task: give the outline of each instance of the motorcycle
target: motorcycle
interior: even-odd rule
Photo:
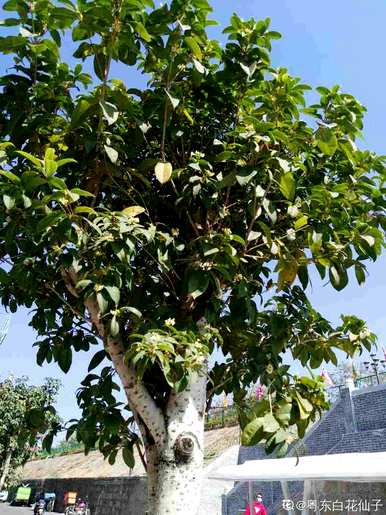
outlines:
[[[90,511],[88,501],[86,497],[86,500],[79,499],[76,504],[75,509],[75,514],[78,515],[90,515]]]
[[[45,500],[43,499],[41,499],[35,503],[34,511],[34,515],[44,515],[45,513]]]

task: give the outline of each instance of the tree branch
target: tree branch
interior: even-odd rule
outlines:
[[[163,445],[166,440],[166,433],[165,420],[161,410],[150,395],[146,387],[138,378],[134,366],[124,362],[125,349],[120,337],[112,338],[106,333],[104,325],[100,315],[100,310],[95,296],[90,296],[83,302],[89,313],[92,322],[104,342],[105,347],[120,378],[131,410],[139,415],[146,426],[152,437],[157,444]],[[67,288],[74,294],[79,295],[74,286],[78,283],[75,270],[66,270],[63,274]]]
[[[112,338],[106,335],[105,329],[100,317],[99,307],[95,297],[90,297],[86,300],[85,304],[90,314],[91,319],[105,343],[105,347],[121,380],[130,408],[139,414],[147,427],[155,442],[159,444],[164,444],[166,437],[165,421],[162,412],[150,395],[145,385],[138,380],[134,366],[128,365],[124,362],[125,349],[120,338]]]

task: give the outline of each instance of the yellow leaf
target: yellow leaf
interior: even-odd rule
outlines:
[[[294,227],[297,231],[298,230],[305,226],[308,222],[308,218],[306,215],[302,215],[301,217],[297,219],[294,225]]]
[[[186,118],[187,118],[191,125],[195,124],[194,123],[194,121],[187,109],[183,109],[183,112]]]
[[[292,258],[292,259],[284,261],[280,263],[280,268],[278,280],[278,289],[281,290],[286,286],[291,286],[294,281],[296,277],[298,270],[298,264],[296,259]]]
[[[172,167],[171,163],[165,162],[167,163],[161,162],[160,162],[156,164],[155,169],[155,175],[158,181],[162,184],[166,183],[167,182],[171,179],[172,171]]]
[[[144,212],[145,210],[146,209],[142,207],[137,205],[133,205],[135,206],[130,206],[122,210],[122,213],[129,217],[135,217]]]

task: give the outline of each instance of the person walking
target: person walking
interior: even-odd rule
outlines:
[[[253,504],[253,513],[251,514],[250,509],[250,507],[249,502],[246,507],[244,515],[261,515],[267,515],[267,512],[263,503],[262,494],[258,493]]]

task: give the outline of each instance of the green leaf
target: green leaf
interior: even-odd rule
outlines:
[[[72,349],[69,347],[64,345],[60,345],[57,349],[57,361],[59,366],[64,373],[66,373],[70,370],[72,362]]]
[[[362,264],[358,263],[356,263],[355,266],[355,273],[357,280],[358,284],[360,285],[364,283],[365,283],[366,277],[365,272],[365,268]]]
[[[100,106],[101,106],[104,117],[109,125],[111,125],[115,123],[118,119],[119,115],[119,111],[117,107],[113,104],[109,102],[105,101],[100,101]]]
[[[134,467],[135,463],[134,455],[133,450],[131,447],[124,447],[122,450],[122,456],[124,461],[127,466],[131,469]]]
[[[306,289],[308,285],[309,281],[309,276],[307,266],[300,266],[298,270],[298,277],[303,288],[304,289]]]
[[[27,412],[27,419],[28,423],[32,428],[36,429],[40,429],[44,423],[45,421],[45,416],[44,411],[40,408],[33,408]]]
[[[104,286],[104,288],[108,293],[110,297],[116,305],[119,304],[120,296],[120,291],[118,287],[114,286]]]
[[[9,171],[0,170],[0,175],[1,175],[7,178],[14,183],[20,183],[20,178],[13,173]]]
[[[42,448],[48,452],[49,454],[50,452],[53,444],[54,434],[53,432],[50,432],[43,438],[42,443]]]
[[[57,168],[59,168],[66,165],[67,164],[73,163],[77,163],[78,162],[74,159],[70,158],[66,158],[56,161]]]
[[[35,165],[38,169],[42,169],[43,163],[44,162],[34,156],[26,152],[22,151],[18,150],[20,151],[16,151],[16,153],[22,156],[28,160]]]
[[[343,289],[347,286],[348,282],[348,277],[347,270],[341,266],[337,265],[332,265],[329,269],[329,277],[332,285],[335,289],[339,291]]]
[[[78,281],[76,285],[76,289],[81,291],[85,289],[85,288],[91,284],[92,284],[92,281],[88,279],[84,279],[79,281]]]
[[[7,210],[8,210],[12,209],[15,205],[15,200],[14,198],[9,196],[9,195],[4,194],[3,197],[3,202]]]
[[[78,188],[73,188],[72,190],[71,188],[71,193],[73,193],[79,196],[88,197],[94,197],[94,195],[90,192],[89,191]]]
[[[105,350],[101,350],[97,352],[96,352],[92,359],[91,360],[88,368],[88,372],[89,372],[94,369],[101,364],[104,359],[106,358],[107,354]]]
[[[103,314],[107,311],[108,307],[108,302],[107,300],[101,292],[98,292],[97,295],[97,300],[98,304],[101,314]]]
[[[313,411],[313,407],[311,403],[305,398],[300,395],[299,392],[295,392],[295,399],[298,405],[300,414],[300,420],[304,420],[308,419],[310,415]]]
[[[263,417],[254,419],[246,425],[242,432],[241,440],[241,444],[245,446],[249,446],[256,445],[260,442],[264,435],[263,422]]]
[[[116,316],[114,315],[111,320],[110,323],[110,335],[113,337],[115,337],[119,335],[120,328],[119,323]]]
[[[322,152],[328,156],[332,156],[335,152],[338,146],[338,142],[336,137],[334,133],[330,128],[324,127],[319,127],[316,133],[316,140],[317,144]]]
[[[59,221],[63,219],[64,215],[62,212],[51,212],[41,220],[39,222],[36,227],[36,228],[38,232],[42,232],[51,227],[55,226]]]
[[[115,449],[110,453],[108,458],[108,462],[111,466],[115,463],[118,451],[118,449]]]
[[[207,289],[209,285],[209,276],[205,272],[197,270],[190,270],[188,277],[188,293],[195,299],[204,293]]]
[[[50,177],[48,181],[48,185],[49,184],[55,188],[61,190],[66,190],[67,188],[66,183],[61,178],[57,177]]]
[[[74,210],[75,213],[78,214],[96,214],[96,211],[92,208],[88,206],[77,206]]]
[[[263,428],[265,432],[269,433],[273,433],[279,430],[280,429],[280,425],[279,424],[275,418],[271,413],[267,413],[262,419]]]
[[[293,403],[282,400],[284,401],[279,401],[277,404],[277,408],[275,411],[275,416],[278,421],[283,425],[288,425],[290,421],[291,417],[292,404]]]
[[[129,312],[138,317],[139,318],[143,317],[141,311],[134,307],[128,306],[122,309]]]
[[[196,70],[201,74],[205,74],[206,70],[206,68],[198,61],[199,60],[193,59],[193,63]]]
[[[46,177],[50,177],[55,173],[57,169],[56,158],[55,150],[52,148],[48,147],[45,152],[44,165],[44,174]]]
[[[201,61],[202,59],[202,52],[200,47],[196,39],[192,37],[188,36],[190,37],[185,37],[185,41],[187,45],[190,49],[197,60]]]
[[[117,162],[118,158],[118,152],[113,148],[109,146],[105,145],[104,146],[105,151],[109,158],[112,163],[114,164]]]
[[[255,170],[246,169],[242,169],[236,172],[236,179],[240,186],[244,186],[248,184],[253,178],[257,173],[257,171]]]
[[[296,190],[296,183],[293,175],[291,172],[287,172],[281,176],[280,183],[280,190],[283,195],[286,199],[291,201],[294,199]]]
[[[150,42],[152,38],[151,36],[144,25],[142,23],[138,22],[136,24],[136,30],[145,42]]]

